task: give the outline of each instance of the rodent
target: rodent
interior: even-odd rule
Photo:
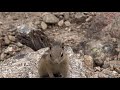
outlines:
[[[64,47],[64,43],[60,44],[58,43],[56,44],[55,44],[49,47],[49,50],[44,54],[43,55],[41,58],[41,60],[39,60],[38,66],[38,70],[40,77],[45,77],[43,76],[47,75],[51,78],[52,78],[56,77],[53,75],[58,73],[64,78],[68,77],[67,76],[68,68],[68,57],[66,53],[65,52]]]

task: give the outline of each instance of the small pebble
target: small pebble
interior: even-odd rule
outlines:
[[[13,47],[7,47],[4,52],[5,53],[7,54],[8,53],[13,51]]]
[[[99,67],[95,67],[95,71],[101,71],[101,68]]]
[[[92,68],[93,68],[93,58],[92,57],[88,55],[84,55],[84,62],[87,67]]]
[[[58,22],[58,26],[63,26],[64,22],[65,21],[61,20]]]
[[[64,15],[64,19],[67,20],[69,19],[69,12],[65,12]]]
[[[79,12],[78,11],[75,15],[75,18],[78,19],[82,18],[84,16],[83,13]]]
[[[90,22],[92,20],[92,16],[89,16],[86,20],[86,22]]]
[[[66,26],[70,26],[72,24],[68,21],[66,21],[64,22]]]
[[[41,26],[43,30],[47,29],[47,24],[45,22],[41,22]]]
[[[6,56],[5,52],[4,54],[3,52],[0,56],[0,61],[3,61]]]
[[[117,75],[118,73],[115,71],[112,72],[113,75]]]
[[[21,48],[22,46],[23,48],[23,43],[22,45],[19,41],[16,45]]]
[[[4,38],[4,40],[6,45],[10,44],[10,41],[6,35]]]
[[[8,35],[9,40],[14,42],[15,41],[15,37],[10,35]]]

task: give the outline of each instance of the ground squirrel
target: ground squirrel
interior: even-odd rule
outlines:
[[[44,76],[49,75],[47,76],[51,78],[55,77],[56,73],[57,74],[61,75],[61,77],[65,78],[67,77],[68,67],[68,57],[66,53],[65,54],[64,46],[63,42],[62,44],[56,43],[54,45],[50,46],[48,51],[41,57],[41,59],[38,64],[38,70],[40,77],[46,77]]]

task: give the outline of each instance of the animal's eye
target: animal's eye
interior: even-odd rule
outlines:
[[[49,47],[50,49],[51,51],[51,46]]]
[[[52,57],[51,53],[50,56],[51,57]]]
[[[63,57],[63,53],[62,52],[61,57]]]

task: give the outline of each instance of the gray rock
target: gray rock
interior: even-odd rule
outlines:
[[[3,61],[6,56],[5,52],[4,54],[3,52],[0,56],[0,61]]]
[[[46,23],[54,24],[58,22],[59,20],[57,17],[52,14],[48,13],[49,14],[45,14],[43,17],[43,21]]]
[[[9,40],[14,42],[16,40],[14,36],[8,35]]]
[[[7,54],[8,53],[13,51],[13,47],[7,47],[4,52],[5,53]]]
[[[83,13],[79,12],[77,12],[74,17],[75,17],[75,21],[79,22],[80,23],[84,23],[86,19],[86,17]]]
[[[94,68],[96,72],[97,71],[101,71],[101,68],[99,66]]]
[[[75,18],[80,19],[82,18],[84,14],[81,12],[79,12],[75,14]]]
[[[9,45],[10,43],[10,41],[6,35],[4,38],[4,40],[6,45]]]
[[[41,26],[43,30],[47,29],[47,24],[45,22],[41,22]]]
[[[84,61],[83,62],[85,63],[86,67],[93,69],[93,58],[92,57],[88,55],[84,55]]]
[[[63,26],[64,22],[64,20],[60,20],[58,23],[58,26]]]
[[[65,12],[64,15],[64,19],[67,20],[69,19],[69,12]]]
[[[115,76],[119,74],[115,71],[112,71],[112,74]]]
[[[24,45],[25,45],[31,48],[36,51],[40,49],[41,48],[42,48],[46,47],[50,45],[50,41],[47,35],[42,31],[38,29],[34,29],[26,25],[22,25],[18,28],[16,36],[17,41],[18,41]]]
[[[75,54],[74,53],[71,47],[67,47],[69,48],[66,48],[66,52],[67,52],[69,59],[69,70],[68,77],[71,78],[85,78],[86,77],[85,74],[85,68],[83,66],[82,59],[81,61],[80,57]]]
[[[24,33],[29,34],[31,31],[30,27],[28,27],[28,26],[24,24],[17,27],[17,32],[24,34]]]
[[[90,16],[86,19],[86,22],[88,22],[92,21],[92,18],[94,17]]]
[[[24,47],[22,46],[24,45],[19,42],[17,42],[16,45],[21,48],[22,47]]]
[[[39,26],[40,25],[40,21],[38,20],[34,22],[34,25]]]
[[[68,21],[66,21],[64,22],[66,26],[70,26],[72,24]]]

